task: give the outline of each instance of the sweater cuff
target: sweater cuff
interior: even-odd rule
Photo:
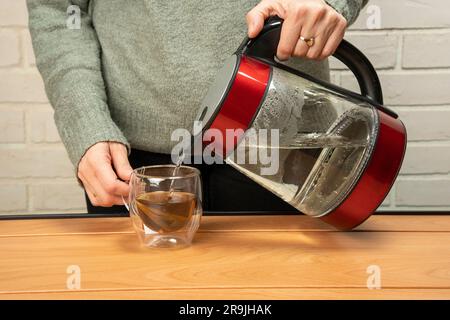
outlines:
[[[87,108],[81,112],[74,113],[70,115],[56,111],[54,117],[57,124],[59,133],[67,151],[71,162],[77,171],[79,162],[89,148],[96,143],[110,141],[122,143],[126,146],[129,156],[131,152],[131,148],[129,143],[121,131],[110,117],[109,113],[99,112],[94,108]]]
[[[347,21],[347,26],[349,26],[355,22],[363,5],[366,1],[360,0],[349,0],[345,1],[339,0],[326,0],[326,3],[343,16]]]

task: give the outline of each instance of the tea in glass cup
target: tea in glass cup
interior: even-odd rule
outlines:
[[[130,178],[129,209],[133,225],[142,243],[148,247],[182,247],[190,245],[199,226],[202,213],[202,191],[200,173],[196,168],[185,166],[165,165],[157,165],[138,168],[134,170]]]

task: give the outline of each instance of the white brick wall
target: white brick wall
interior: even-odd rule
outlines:
[[[450,2],[446,0],[371,0],[369,5],[374,5],[381,9],[381,29],[367,30],[367,22],[371,17],[366,8],[356,23],[347,33],[346,37],[367,55],[379,71],[383,86],[386,104],[396,110],[408,127],[409,147],[401,175],[384,204],[383,210],[450,210]],[[23,214],[33,212],[85,212],[84,197],[74,178],[72,169],[53,122],[53,113],[44,93],[42,81],[35,67],[35,62],[27,26],[27,16],[25,0],[0,0],[0,204],[0,214]],[[332,60],[334,82],[352,89],[356,88],[352,75],[337,62]]]
[[[53,111],[48,102],[45,94],[42,80],[35,66],[35,61],[29,33],[27,29],[27,13],[25,0],[0,0],[0,200],[2,204],[0,208],[0,214],[54,213],[69,212],[85,212],[84,196],[74,177],[74,173],[58,134],[53,121]]]

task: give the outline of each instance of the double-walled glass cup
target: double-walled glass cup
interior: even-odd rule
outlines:
[[[149,247],[157,247],[172,248],[189,246],[199,226],[202,213],[202,188],[199,170],[194,167],[169,165],[156,165],[143,167],[135,169],[130,178],[130,191],[127,204],[136,233],[144,246]]]

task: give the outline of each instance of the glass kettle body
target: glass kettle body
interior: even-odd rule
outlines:
[[[278,62],[274,58],[279,39],[282,20],[278,18],[270,18],[256,39],[245,39],[235,54],[230,57],[218,74],[203,101],[197,117],[202,125],[193,132],[196,139],[202,139],[203,145],[212,148],[230,165],[284,200],[304,214],[319,218],[339,229],[346,230],[352,229],[368,218],[384,200],[397,176],[404,156],[406,145],[406,129],[396,114],[383,106],[381,87],[376,72],[365,56],[346,41],[342,42],[334,55],[352,70],[358,81],[362,94],[357,94],[321,81]],[[213,139],[206,133],[211,130],[220,132],[222,139]]]

